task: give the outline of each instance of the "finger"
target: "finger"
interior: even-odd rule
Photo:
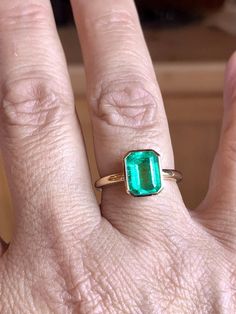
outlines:
[[[225,77],[224,110],[223,124],[219,146],[215,158],[212,170],[208,194],[196,213],[199,218],[220,240],[231,246],[236,246],[236,180],[236,118],[236,54],[234,54],[228,64]]]
[[[153,149],[161,154],[163,167],[170,168],[174,167],[173,155],[166,117],[161,95],[158,87],[149,54],[147,50],[133,1],[129,0],[116,1],[112,0],[103,0],[92,1],[72,0],[76,20],[82,45],[88,82],[88,93],[91,110],[94,132],[95,147],[98,166],[102,177],[122,170],[122,158],[129,150],[146,149]],[[120,219],[124,219],[127,227],[127,216],[133,208],[138,207],[137,213],[132,216],[139,215],[145,216],[145,205],[158,207],[156,202],[167,205],[174,199],[176,203],[182,203],[178,190],[175,183],[166,183],[166,189],[160,194],[148,200],[144,198],[136,200],[125,194],[124,187],[115,186],[110,188],[104,189],[102,206],[104,215],[114,224],[120,224]],[[180,215],[178,205],[175,214]]]
[[[19,240],[23,239],[24,247],[28,245],[23,235],[25,235],[30,242],[43,241],[44,236],[48,238],[48,234],[55,236],[60,231],[61,236],[70,237],[80,232],[80,237],[84,229],[87,233],[98,220],[100,216],[91,187],[85,151],[79,126],[75,114],[73,98],[63,53],[57,34],[49,0],[36,1],[30,0],[25,1],[17,0],[11,1],[1,0],[0,5],[0,92],[1,144],[14,205],[16,212],[16,222],[15,239]]]

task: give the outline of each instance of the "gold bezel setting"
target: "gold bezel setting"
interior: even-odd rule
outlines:
[[[157,195],[163,190],[164,186],[163,181],[164,183],[163,177],[163,173],[161,165],[161,157],[159,153],[152,149],[144,149],[140,150],[132,150],[130,151],[124,156],[123,161],[123,167],[124,179],[126,191],[126,193],[133,196],[134,197],[145,197],[150,196]],[[146,194],[141,195],[143,194],[138,195],[133,193],[132,192],[129,185],[127,178],[127,164],[126,160],[129,155],[138,152],[150,152],[154,153],[158,160],[158,176],[160,184],[160,187],[159,187],[157,192]],[[151,173],[150,171],[150,175],[152,175]]]

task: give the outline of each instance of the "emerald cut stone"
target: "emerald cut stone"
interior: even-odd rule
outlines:
[[[156,194],[162,189],[162,181],[159,155],[155,151],[151,150],[141,150],[139,151],[132,151],[125,156],[124,161],[125,173],[127,189],[130,194],[134,196],[146,196]]]

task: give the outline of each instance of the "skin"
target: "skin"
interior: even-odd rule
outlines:
[[[0,251],[0,313],[94,313],[199,313],[236,313],[236,194],[236,55],[232,56],[226,71],[223,126],[219,147],[214,161],[208,195],[196,210],[189,212],[184,205],[176,183],[166,181],[164,190],[157,196],[136,199],[126,194],[121,184],[103,190],[101,207],[97,204],[90,179],[86,155],[80,128],[75,112],[74,101],[63,53],[58,37],[49,0],[0,0],[0,142],[10,186],[15,214],[15,225],[13,238],[9,248],[1,240]],[[94,139],[98,168],[102,177],[120,170],[122,158],[128,150],[152,148],[161,154],[163,168],[174,168],[174,160],[163,103],[149,55],[144,41],[133,0],[71,0],[84,56],[88,86],[88,99],[94,131]]]

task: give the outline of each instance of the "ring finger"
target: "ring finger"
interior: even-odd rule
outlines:
[[[145,42],[139,22],[134,2],[130,0],[103,0],[91,1],[72,0],[73,7],[82,46],[88,82],[88,94],[94,131],[95,151],[100,175],[104,176],[118,172],[122,169],[122,158],[129,150],[153,149],[161,155],[163,168],[174,168],[173,154],[166,117],[162,99],[155,76],[152,64]],[[171,210],[171,217],[184,213],[179,208],[184,208],[181,197],[175,183],[166,181],[164,190],[156,196],[148,198],[136,199],[126,194],[122,185],[109,187],[103,190],[102,209],[103,215],[125,233],[138,216],[139,222],[141,218],[156,223],[155,216],[160,220],[167,215],[166,207],[170,206],[170,202],[175,202],[176,214]],[[155,207],[155,211],[149,209]],[[151,215],[149,220],[147,215]]]

